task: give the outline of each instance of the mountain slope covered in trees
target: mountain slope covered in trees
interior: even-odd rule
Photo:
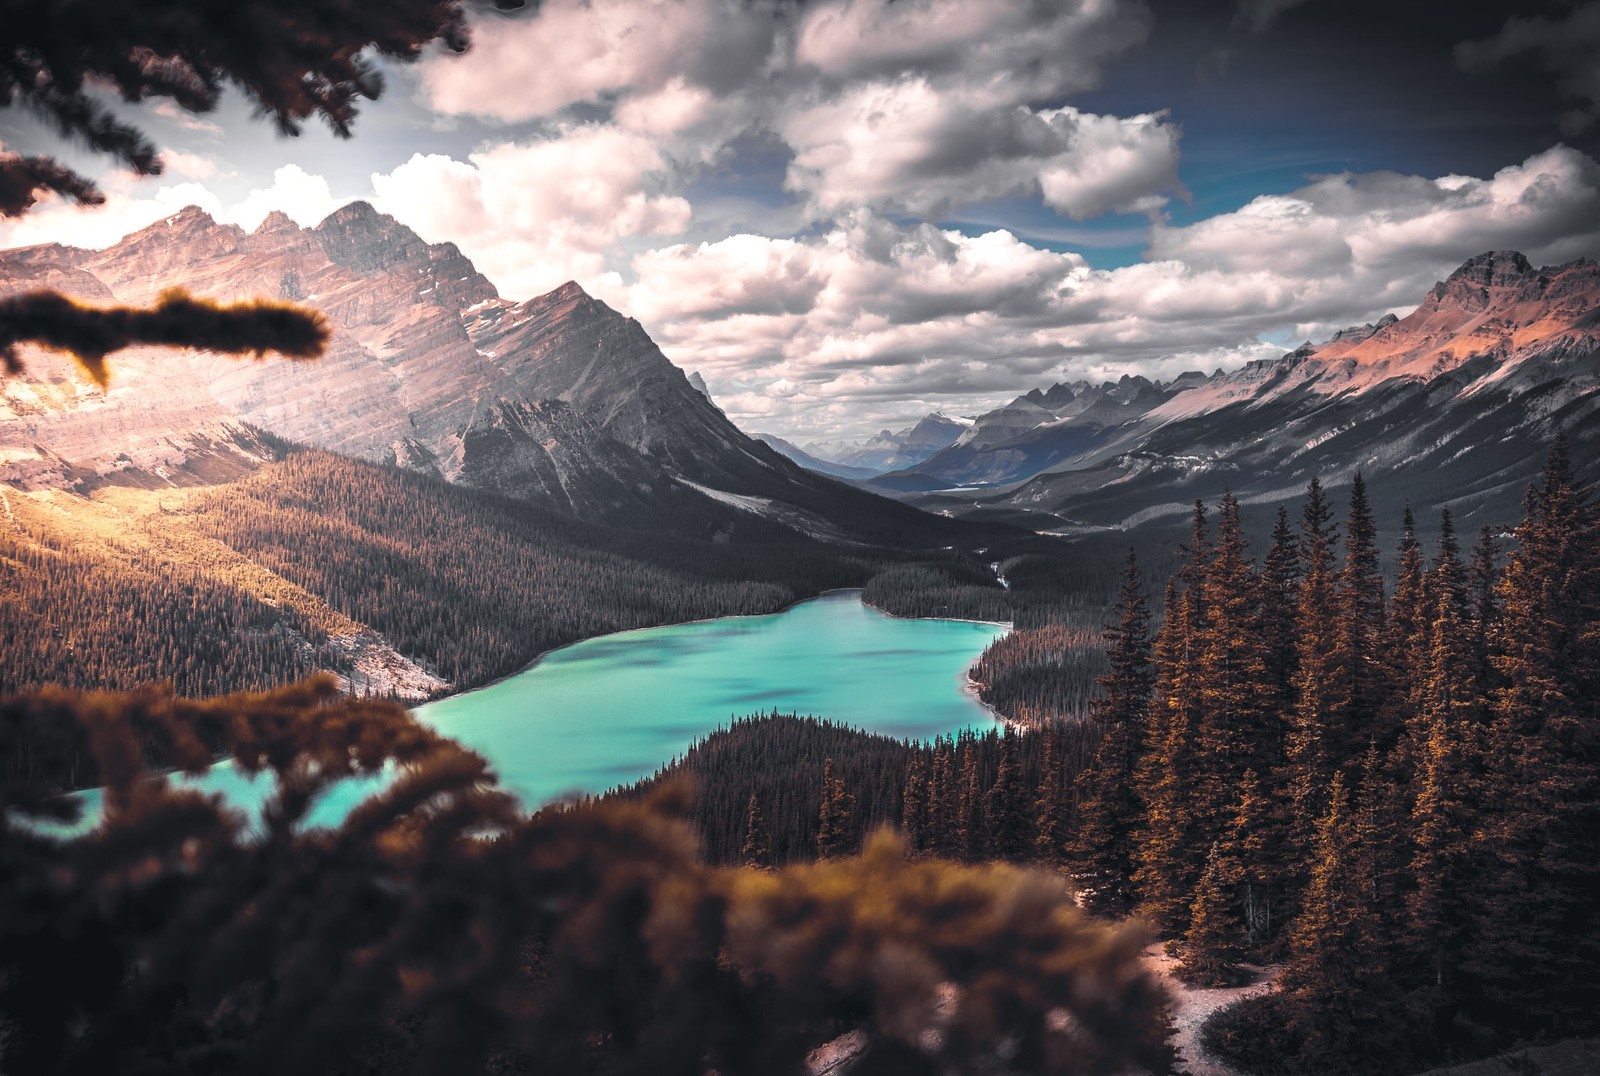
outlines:
[[[234,483],[154,492],[107,486],[88,497],[57,490],[7,493],[0,539],[0,617],[5,691],[45,683],[114,689],[162,679],[195,696],[271,686],[321,668],[335,671],[355,690],[417,698],[474,686],[515,671],[545,649],[609,631],[713,616],[770,612],[826,589],[861,586],[881,570],[907,559],[955,565],[959,555],[826,543],[702,498],[685,505],[666,533],[598,525],[516,498],[492,495],[421,475],[317,451],[279,448],[283,458]]]

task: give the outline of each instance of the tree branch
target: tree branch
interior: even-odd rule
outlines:
[[[297,361],[321,357],[330,330],[321,313],[279,301],[260,300],[226,304],[191,297],[179,288],[164,292],[155,307],[91,307],[53,292],[35,292],[0,301],[0,362],[11,375],[23,369],[16,345],[31,342],[71,353],[102,388],[109,381],[104,359],[109,352],[135,345],[186,347],[241,355],[251,353],[258,359],[271,350]]]

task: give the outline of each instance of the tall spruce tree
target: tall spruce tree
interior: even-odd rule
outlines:
[[[1398,730],[1377,727],[1384,678],[1381,652],[1385,607],[1384,583],[1376,539],[1376,526],[1362,473],[1358,470],[1352,480],[1344,532],[1344,562],[1338,573],[1336,590],[1335,665],[1343,681],[1338,687],[1338,704],[1329,710],[1327,739],[1334,766],[1354,768],[1369,739],[1376,738],[1385,749],[1391,746]]]
[[[984,809],[984,793],[975,738],[964,732],[959,739],[961,765],[956,787],[955,843],[958,857],[969,862],[984,858],[990,845]]]
[[[746,811],[745,834],[740,851],[742,863],[749,868],[766,868],[772,866],[771,844],[765,820],[756,795],[753,791],[749,798]]]
[[[855,797],[845,787],[843,780],[834,776],[832,757],[825,759],[822,800],[819,815],[819,827],[817,839],[817,855],[820,860],[848,853],[853,842],[853,820]]]
[[[950,736],[937,738],[934,748],[929,789],[926,848],[942,858],[954,858],[959,854],[956,830],[957,806],[957,792],[954,768],[954,747]]]
[[[1134,774],[1148,746],[1153,667],[1151,659],[1150,616],[1136,555],[1130,548],[1114,612],[1116,621],[1106,629],[1108,669],[1097,681],[1102,693],[1091,706],[1091,718],[1103,732],[1091,764],[1077,778],[1080,797],[1069,861],[1085,888],[1085,901],[1096,913],[1124,915],[1133,907],[1132,875],[1135,869],[1134,836],[1142,811]]]
[[[1195,855],[1196,820],[1188,797],[1196,774],[1195,730],[1199,723],[1196,657],[1190,605],[1195,599],[1196,586],[1178,593],[1174,580],[1169,580],[1165,601],[1166,613],[1154,649],[1155,691],[1151,711],[1151,737],[1135,771],[1135,786],[1141,806],[1141,821],[1134,838],[1136,868],[1132,879],[1139,914],[1166,936],[1176,936],[1187,929],[1191,897],[1201,866]]]
[[[1208,613],[1197,640],[1198,726],[1196,730],[1197,776],[1189,793],[1203,839],[1208,843],[1222,838],[1231,821],[1230,813],[1241,777],[1248,769],[1266,773],[1281,766],[1283,747],[1281,719],[1272,706],[1275,693],[1268,670],[1267,649],[1257,598],[1260,592],[1252,565],[1246,555],[1247,541],[1242,528],[1237,500],[1226,491],[1219,506],[1217,535],[1203,581],[1208,598]]]
[[[1395,588],[1384,630],[1383,650],[1386,678],[1386,704],[1382,722],[1386,728],[1400,729],[1416,709],[1422,686],[1424,667],[1417,657],[1426,652],[1432,615],[1425,593],[1426,564],[1421,544],[1417,537],[1413,512],[1409,501],[1405,506],[1397,559]]]
[[[1424,660],[1424,682],[1418,693],[1418,706],[1408,733],[1411,766],[1410,869],[1411,889],[1407,896],[1406,947],[1421,974],[1416,983],[1417,1009],[1431,1015],[1435,1034],[1445,1034],[1458,997],[1457,969],[1470,925],[1467,909],[1475,875],[1472,841],[1476,822],[1473,806],[1480,784],[1472,778],[1472,733],[1484,701],[1476,691],[1471,637],[1447,588],[1440,588]]]
[[[928,846],[929,777],[927,763],[922,751],[912,752],[908,761],[902,800],[901,827],[906,837],[908,845],[913,852],[925,851]]]
[[[1308,880],[1299,912],[1292,927],[1290,958],[1280,980],[1290,1011],[1289,1031],[1299,1045],[1302,1065],[1326,1072],[1393,1072],[1409,1053],[1405,1011],[1398,990],[1392,985],[1383,929],[1371,894],[1375,881],[1364,870],[1371,853],[1341,772],[1336,772],[1330,784],[1327,809],[1318,821]]]
[[[1294,706],[1293,683],[1297,666],[1298,637],[1297,624],[1298,591],[1300,575],[1300,544],[1289,520],[1287,507],[1279,504],[1269,549],[1262,566],[1260,581],[1261,629],[1265,638],[1268,678],[1274,690],[1273,706],[1281,718],[1286,718]]]
[[[985,795],[984,811],[987,823],[990,856],[1015,863],[1025,863],[1033,858],[1036,834],[1031,813],[1031,798],[1022,773],[1017,734],[1008,726],[1001,737],[999,758],[994,781]]]
[[[1600,762],[1600,531],[1592,504],[1575,483],[1564,437],[1554,446],[1508,557],[1500,590],[1503,610],[1494,648],[1494,717],[1485,754],[1485,818],[1479,828],[1479,849],[1493,866],[1474,889],[1474,936],[1468,947],[1466,971],[1481,1002],[1478,1018],[1520,1034],[1563,1034],[1593,1030],[1600,1007]]]
[[[1182,956],[1177,973],[1185,982],[1200,986],[1217,987],[1232,985],[1241,977],[1238,962],[1243,956],[1243,928],[1235,895],[1238,870],[1237,863],[1228,859],[1221,850],[1219,843],[1213,843],[1198,881],[1190,909],[1189,925],[1181,949]]]
[[[1047,726],[1036,733],[1042,740],[1040,763],[1040,776],[1033,805],[1035,832],[1035,857],[1043,863],[1057,863],[1062,859],[1068,832],[1069,808],[1065,776],[1056,747],[1060,739],[1060,729],[1056,726]]]
[[[1294,683],[1295,705],[1286,742],[1285,776],[1277,783],[1285,799],[1290,857],[1302,862],[1311,854],[1319,819],[1325,814],[1336,752],[1330,729],[1344,705],[1335,587],[1337,530],[1319,480],[1314,477],[1309,484],[1300,522],[1302,560],[1296,632],[1299,644]]]

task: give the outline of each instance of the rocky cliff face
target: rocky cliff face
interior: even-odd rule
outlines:
[[[62,356],[32,351],[25,376],[0,382],[0,480],[27,486],[90,487],[110,481],[146,485],[210,481],[249,469],[267,451],[257,431],[363,458],[436,472],[451,480],[539,499],[585,514],[624,513],[643,501],[681,491],[674,476],[737,493],[772,494],[795,480],[796,469],[744,435],[664,356],[639,326],[570,284],[520,305],[504,300],[453,244],[428,244],[399,223],[358,201],[307,230],[275,212],[253,233],[218,223],[192,206],[97,253],[51,245],[0,253],[0,294],[50,287],[87,300],[145,303],[173,285],[222,300],[277,296],[322,310],[334,330],[327,355],[318,363],[242,362],[200,353],[140,348],[114,354],[112,388],[101,393]]]

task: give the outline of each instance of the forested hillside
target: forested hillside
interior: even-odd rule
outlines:
[[[183,695],[206,695],[272,686],[325,667],[346,676],[356,689],[391,694],[393,680],[364,669],[349,640],[372,637],[435,678],[422,692],[468,688],[517,670],[543,650],[597,634],[695,618],[773,611],[825,589],[863,585],[880,569],[905,559],[951,562],[955,554],[921,554],[825,543],[750,515],[730,531],[714,519],[654,520],[648,529],[603,528],[530,503],[444,483],[439,479],[312,450],[286,449],[283,459],[234,484],[183,490],[144,491],[110,488],[86,499],[57,491],[9,493],[0,549],[0,691],[45,683],[117,689],[149,681],[172,681]]]

